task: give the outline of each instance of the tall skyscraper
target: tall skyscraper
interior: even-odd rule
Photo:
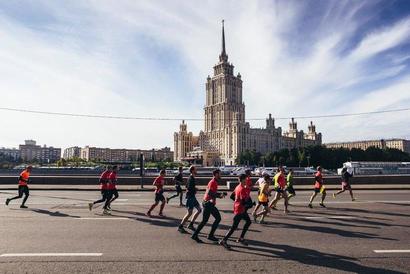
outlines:
[[[218,63],[213,68],[213,76],[208,76],[206,83],[206,103],[204,108],[205,114],[204,120],[205,124],[205,129],[199,133],[198,137],[192,135],[192,133],[187,131],[187,126],[183,121],[179,132],[174,133],[174,144],[175,148],[174,161],[182,161],[189,158],[190,150],[195,149],[195,155],[202,153],[201,159],[204,165],[234,165],[241,152],[248,150],[254,150],[262,153],[273,152],[283,148],[290,148],[321,144],[321,133],[316,133],[316,127],[311,123],[308,129],[310,133],[306,134],[302,131],[298,131],[296,122],[292,119],[290,126],[289,132],[282,133],[281,127],[275,128],[275,122],[270,113],[266,123],[266,128],[262,129],[258,128],[251,128],[245,119],[245,106],[242,95],[242,80],[239,72],[235,77],[233,64],[228,61],[228,56],[226,50],[224,22],[222,20],[222,45]],[[213,157],[208,159],[208,155]]]

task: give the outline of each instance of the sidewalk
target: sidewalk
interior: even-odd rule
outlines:
[[[99,185],[91,186],[93,185],[48,185],[34,184],[29,186],[31,190],[56,191],[99,191]],[[352,185],[353,190],[410,190],[410,184],[379,185],[373,184]],[[153,185],[148,185],[141,189],[140,185],[118,185],[118,191],[153,191],[154,189]],[[298,185],[294,186],[296,191],[313,191],[313,186],[309,185]],[[0,190],[16,190],[18,185],[13,185],[0,185]],[[326,190],[340,190],[340,184],[334,185],[326,185]],[[165,186],[165,191],[175,191],[174,187],[170,186]],[[225,184],[218,187],[222,191],[229,191]],[[204,191],[206,188],[206,186],[198,186],[199,191]],[[255,191],[258,189],[254,188],[253,190]]]

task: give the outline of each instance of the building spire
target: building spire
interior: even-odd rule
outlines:
[[[222,20],[222,50],[220,55],[219,58],[221,62],[226,62],[228,59],[228,57],[226,53],[225,42],[224,24],[224,20]]]

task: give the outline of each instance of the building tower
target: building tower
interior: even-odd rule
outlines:
[[[184,120],[181,122],[179,132],[175,132],[174,135],[174,161],[181,161],[182,158],[186,156],[188,152],[192,151],[194,144],[194,140],[192,132],[188,132],[187,129],[187,125]]]
[[[208,76],[206,84],[206,104],[204,108],[205,114],[205,129],[204,133],[207,137],[207,147],[202,149],[220,152],[220,156],[223,164],[230,165],[234,164],[237,157],[241,151],[240,142],[241,137],[240,135],[241,129],[245,123],[245,106],[242,100],[242,84],[241,75],[234,76],[234,66],[228,62],[228,56],[226,52],[224,26],[224,21],[222,21],[222,48],[219,57],[219,62],[213,67],[214,73],[212,77]]]

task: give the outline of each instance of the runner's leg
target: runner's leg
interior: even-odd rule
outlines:
[[[202,221],[200,223],[192,236],[193,238],[197,238],[199,233],[208,221],[211,214],[212,208],[215,205],[213,205],[209,203],[208,204],[204,206],[203,215]]]
[[[242,214],[236,214],[233,219],[233,223],[230,229],[227,233],[223,239],[223,241],[225,241],[226,242],[238,227],[239,224],[241,219],[242,219]]]
[[[28,186],[24,186],[22,192],[23,192],[25,196],[21,205],[21,206],[25,206],[25,204],[29,196],[29,190]]]
[[[18,189],[18,195],[14,197],[8,199],[8,201],[11,201],[17,199],[22,198],[23,194],[22,186],[19,186]]]
[[[210,232],[208,238],[213,238],[215,232],[218,227],[221,220],[221,216],[219,211],[217,207],[215,206],[214,205],[211,211],[211,214],[215,219]]]
[[[249,228],[252,222],[251,221],[248,214],[246,213],[244,213],[243,218],[245,221],[246,222],[244,226],[241,234],[240,239],[244,239],[245,235]]]

